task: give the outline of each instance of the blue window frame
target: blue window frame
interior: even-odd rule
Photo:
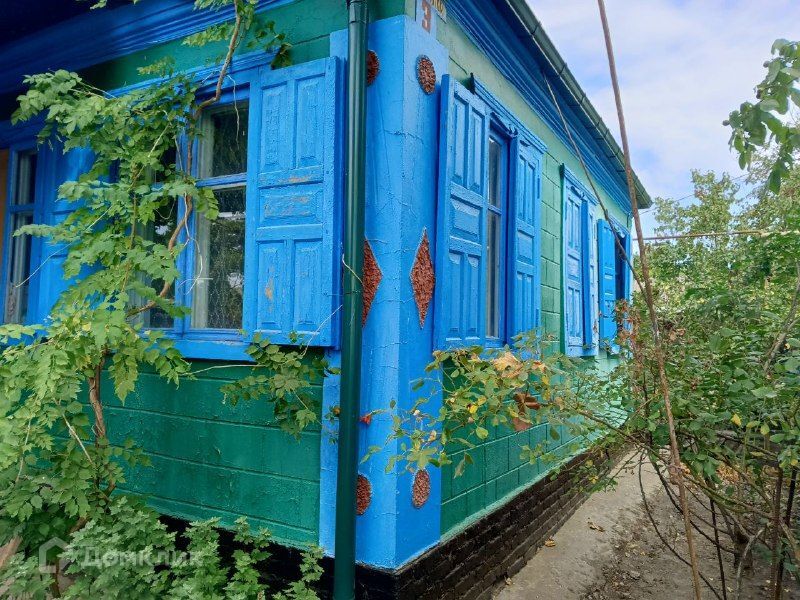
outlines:
[[[185,241],[194,247],[182,253],[179,268],[183,276],[176,289],[177,301],[192,308],[191,315],[174,324],[179,347],[186,356],[198,358],[245,358],[243,351],[255,331],[277,343],[334,346],[338,343],[338,307],[340,303],[340,218],[337,199],[341,193],[341,102],[341,75],[337,58],[329,58],[274,71],[267,65],[236,76],[236,87],[227,90],[219,105],[206,114],[196,152],[195,172],[199,185],[213,189],[220,206],[220,217],[213,223],[195,215]]]
[[[437,275],[435,328],[438,347],[455,347],[476,344],[491,347],[511,342],[514,335],[540,326],[540,224],[541,164],[545,146],[478,81],[474,80],[475,94],[447,75],[443,79],[440,142],[440,186],[437,231]]]
[[[258,120],[249,109],[252,80],[258,75],[257,67],[240,71],[229,80],[219,101],[205,111],[199,125],[202,134],[194,143],[192,173],[200,186],[213,189],[219,208],[219,216],[212,222],[195,210],[178,239],[186,247],[179,256],[177,266],[180,274],[171,291],[176,304],[190,308],[191,312],[186,317],[174,318],[158,308],[152,309],[142,316],[146,327],[165,329],[176,341],[176,345],[186,357],[195,358],[244,360],[252,329],[246,315],[251,285],[245,283],[246,260],[251,260],[246,251],[246,213],[259,203],[253,187],[247,184],[253,161],[250,150]],[[155,241],[165,242],[186,212],[186,202],[180,201],[174,206],[165,208],[145,234]],[[180,139],[175,154],[166,156],[165,160],[181,170],[187,162],[187,141]],[[155,289],[161,289],[161,281],[149,282]],[[210,94],[211,89],[199,91]]]
[[[2,241],[0,271],[0,322],[28,324],[41,322],[49,313],[55,301],[67,284],[63,278],[63,262],[66,256],[66,247],[62,244],[54,244],[40,237],[15,236],[14,232],[25,224],[54,224],[63,219],[75,206],[59,199],[57,192],[60,182],[75,179],[88,168],[90,153],[76,149],[64,154],[58,141],[37,146],[37,135],[43,124],[39,120],[10,128],[0,127],[0,144],[9,144],[6,203],[0,209],[4,211]]]
[[[193,165],[193,175],[198,178],[198,186],[213,189],[219,208],[219,217],[213,222],[196,212],[190,220],[188,231],[182,241],[187,244],[178,266],[182,275],[176,286],[176,302],[192,309],[190,315],[174,322],[174,334],[185,342],[181,347],[185,354],[200,357],[225,357],[226,352],[222,344],[209,346],[209,342],[224,342],[240,348],[246,343],[245,302],[246,287],[244,279],[246,255],[245,248],[246,208],[257,203],[254,191],[247,183],[249,166],[249,133],[255,119],[249,110],[249,87],[243,86],[240,78],[235,96],[232,91],[227,91],[218,104],[204,114],[200,124],[202,135],[195,145],[196,160]],[[180,203],[174,217],[181,219],[186,205]]]
[[[598,255],[595,211],[597,203],[596,198],[571,172],[567,167],[562,166],[563,222],[563,301],[565,352],[571,356],[587,356],[597,354],[599,334],[598,279]]]

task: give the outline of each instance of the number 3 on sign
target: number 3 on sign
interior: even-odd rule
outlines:
[[[428,0],[419,0],[418,11],[418,17],[421,21],[421,26],[428,32],[431,34],[434,20],[432,6]]]

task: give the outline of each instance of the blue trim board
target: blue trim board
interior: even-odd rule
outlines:
[[[584,185],[566,165],[562,165],[561,167],[565,190],[567,185],[572,187],[574,193],[594,206],[598,204],[598,200],[588,186]]]
[[[539,49],[531,46],[530,36],[518,20],[509,15],[508,2],[479,0],[452,0],[448,5],[448,13],[461,27],[472,42],[483,51],[496,67],[514,86],[531,107],[563,143],[570,153],[575,155],[572,144],[550,96],[545,79],[550,82],[559,104],[570,126],[571,132],[592,176],[627,213],[631,210],[624,173],[619,166],[617,158],[608,154],[609,149],[601,145],[594,133],[598,133],[597,125],[589,121],[582,111],[576,110],[575,103],[570,101],[563,81],[559,75],[553,72]]]
[[[232,7],[217,11],[207,10],[195,11],[193,2],[186,0],[156,0],[137,3],[115,9],[96,10],[42,30],[0,48],[0,54],[4,59],[0,67],[0,94],[20,89],[24,75],[60,68],[74,71],[117,58],[157,45],[185,37],[232,18]],[[259,0],[256,9],[260,12],[294,0]]]

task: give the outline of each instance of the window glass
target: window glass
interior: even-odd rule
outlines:
[[[11,242],[10,262],[5,307],[5,323],[24,324],[27,315],[27,311],[30,271],[31,245],[31,235],[12,237]],[[23,226],[33,223],[33,212],[21,212],[12,214],[11,219],[12,232]]]
[[[500,331],[500,241],[500,215],[490,211],[488,222],[487,272],[487,315],[486,336],[495,338],[499,337]]]
[[[487,218],[486,264],[487,268],[486,303],[486,336],[490,338],[501,338],[502,275],[501,266],[501,259],[503,248],[502,214],[504,206],[504,196],[507,185],[507,174],[505,153],[506,145],[493,136],[489,139],[488,168],[488,196],[489,204]]]
[[[492,206],[500,207],[500,203],[502,183],[502,149],[501,145],[496,139],[492,137],[489,142],[489,201]]]
[[[14,192],[12,200],[12,204],[18,206],[28,205],[34,203],[35,182],[37,162],[37,154],[34,152],[25,152],[17,155],[16,170],[14,181]]]
[[[160,244],[166,245],[177,223],[176,205],[172,203],[162,208],[156,213],[155,219],[149,226],[143,237]],[[155,307],[144,314],[144,326],[150,328],[174,328],[174,318],[161,308]],[[159,293],[163,288],[164,280],[155,280],[150,282],[151,287]],[[180,283],[176,281],[172,285],[167,298],[174,299],[175,287]]]
[[[239,102],[210,111],[204,118],[201,127],[201,145],[199,155],[199,178],[203,179],[229,175],[240,174],[246,172],[247,158],[248,112],[246,103]]]
[[[17,153],[12,181],[14,185],[10,208],[9,223],[12,236],[9,243],[8,268],[5,284],[5,298],[3,323],[23,324],[27,316],[28,300],[31,271],[31,253],[32,241],[30,236],[13,236],[13,233],[22,227],[33,223],[33,211],[31,206],[35,201],[35,187],[37,163],[37,155],[35,151]]]
[[[160,161],[161,166],[165,171],[169,171],[181,168],[180,160],[177,152],[177,148],[171,147],[162,154]],[[163,182],[165,178],[165,172],[161,171],[157,172],[152,168],[148,168],[145,173],[145,180],[150,184],[158,184]],[[118,163],[116,166],[118,170]]]
[[[627,300],[628,289],[631,276],[625,254],[622,249],[628,249],[629,233],[623,230],[619,235],[615,235],[615,244],[616,280],[616,300]]]
[[[195,252],[195,278],[193,286],[192,327],[196,329],[241,329],[242,325],[244,274],[245,210],[245,187],[234,187],[214,190],[219,204],[219,217],[213,222],[201,216],[196,219]]]
[[[199,152],[198,175],[200,180],[211,179],[208,183],[214,191],[219,207],[219,217],[213,222],[200,215],[195,219],[194,246],[194,272],[190,282],[192,302],[191,329],[206,329],[240,330],[243,325],[244,260],[247,152],[248,106],[246,102],[238,102],[209,111],[204,117]],[[224,176],[227,180],[224,185],[214,185],[212,178]]]

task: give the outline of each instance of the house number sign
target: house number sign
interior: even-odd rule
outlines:
[[[437,13],[441,17],[443,21],[446,21],[446,8],[444,0],[417,0],[417,20],[426,31],[435,35],[436,31],[436,18]]]

